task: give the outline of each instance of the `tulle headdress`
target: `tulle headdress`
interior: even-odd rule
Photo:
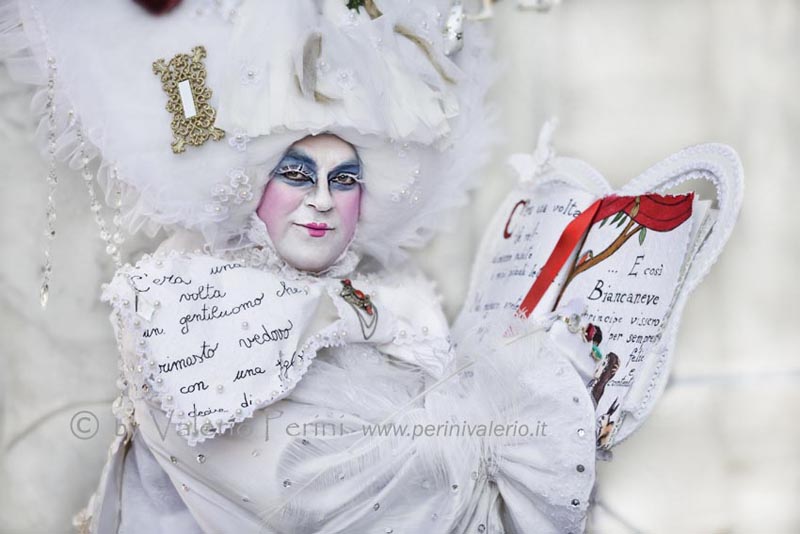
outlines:
[[[45,157],[64,160],[83,173],[107,249],[118,263],[122,231],[154,233],[160,228],[184,227],[201,232],[212,247],[227,247],[246,240],[246,226],[273,167],[289,144],[309,134],[331,131],[356,146],[362,160],[365,180],[361,219],[354,247],[384,263],[403,259],[403,249],[424,244],[441,224],[443,212],[464,201],[476,171],[488,154],[489,119],[484,102],[490,74],[489,52],[480,27],[464,25],[460,4],[447,1],[362,1],[328,0],[183,2],[163,16],[154,16],[133,2],[77,2],[66,0],[7,0],[0,3],[0,52],[15,79],[40,86],[33,105],[41,120],[37,135]],[[103,215],[102,198],[115,210],[109,223]],[[94,190],[95,178],[103,193]]]

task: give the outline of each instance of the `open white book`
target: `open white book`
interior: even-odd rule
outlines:
[[[576,159],[547,157],[513,156],[511,162],[521,174],[521,180],[501,205],[486,232],[479,251],[465,305],[457,322],[484,322],[499,310],[520,309],[534,317],[555,310],[559,305],[577,299],[585,305],[590,326],[584,336],[593,343],[591,352],[569,355],[596,403],[598,448],[609,449],[639,427],[665,386],[678,325],[686,298],[714,262],[730,234],[741,203],[743,170],[735,152],[726,146],[711,144],[687,148],[652,168],[617,191],[613,191],[604,178],[588,165]],[[670,193],[685,181],[707,179],[715,185],[717,199],[702,199],[694,192]],[[538,279],[538,289],[531,288]]]

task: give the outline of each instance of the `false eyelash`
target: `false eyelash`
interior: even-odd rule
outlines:
[[[339,173],[333,178],[340,177],[344,177],[351,178],[357,183],[363,183],[363,179],[362,179],[360,174],[344,173]]]
[[[308,178],[314,178],[314,175],[307,170],[303,165],[299,164],[290,164],[279,168],[276,174],[284,174],[290,172],[297,172]]]

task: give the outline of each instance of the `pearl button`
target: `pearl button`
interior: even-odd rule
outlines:
[[[581,473],[585,471],[585,467],[581,464],[579,464],[576,466],[576,470]]]

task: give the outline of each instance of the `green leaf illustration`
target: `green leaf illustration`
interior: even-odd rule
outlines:
[[[614,224],[615,223],[624,215],[624,211],[619,211],[614,217],[610,224]]]
[[[646,234],[647,229],[646,227],[642,227],[639,231],[638,240],[640,245],[642,245],[644,241]]]
[[[626,214],[623,213],[625,212],[620,212],[624,215],[617,224],[617,228],[621,227],[626,222],[628,218]]]

